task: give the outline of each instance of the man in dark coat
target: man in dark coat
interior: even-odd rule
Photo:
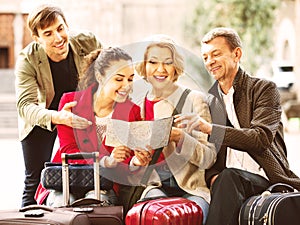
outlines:
[[[273,82],[253,77],[246,73],[239,65],[242,54],[242,47],[240,37],[233,29],[220,27],[212,30],[206,34],[202,40],[201,52],[206,68],[216,81],[209,91],[208,102],[212,118],[212,124],[206,122],[201,118],[195,115],[186,115],[176,119],[175,123],[188,119],[187,129],[191,132],[194,128],[210,135],[208,140],[214,143],[219,151],[216,163],[206,171],[206,178],[207,186],[210,187],[212,196],[206,225],[238,225],[238,216],[241,205],[248,197],[261,193],[270,185],[279,182],[289,184],[300,191],[300,180],[289,168],[286,146],[284,142],[283,131],[283,126],[281,119],[280,95],[276,86]]]

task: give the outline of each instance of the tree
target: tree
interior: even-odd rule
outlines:
[[[242,64],[245,69],[254,74],[260,65],[270,62],[273,51],[273,25],[275,21],[276,10],[280,5],[281,0],[211,0],[207,1],[199,1],[194,10],[190,21],[187,22],[185,29],[186,38],[192,46],[200,46],[201,37],[212,28],[220,26],[233,27],[239,34],[243,43],[244,54],[242,58]]]

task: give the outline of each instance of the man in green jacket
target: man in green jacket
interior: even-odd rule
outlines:
[[[34,197],[35,192],[40,180],[40,173],[44,166],[44,162],[51,160],[52,151],[57,134],[55,127],[56,124],[64,124],[76,128],[85,128],[92,123],[71,113],[71,109],[77,102],[72,102],[65,105],[62,111],[57,111],[60,98],[64,92],[75,91],[77,87],[77,83],[81,76],[82,64],[84,56],[97,48],[101,48],[101,44],[93,34],[89,32],[73,34],[70,33],[65,17],[61,9],[54,5],[41,5],[32,11],[28,17],[28,25],[34,42],[31,43],[20,52],[15,68],[16,84],[17,106],[19,118],[19,137],[22,145],[25,167],[25,185],[22,200],[22,206],[26,206],[32,204],[36,204]]]

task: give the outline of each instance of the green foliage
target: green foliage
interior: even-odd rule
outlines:
[[[239,34],[243,43],[244,54],[242,58],[242,66],[253,74],[258,68],[258,67],[270,59],[273,52],[272,48],[273,44],[273,26],[276,14],[276,9],[279,7],[281,0],[210,0],[208,1],[199,1],[194,10],[192,16],[185,29],[186,38],[192,46],[200,46],[201,37],[212,28],[220,26],[233,27]]]

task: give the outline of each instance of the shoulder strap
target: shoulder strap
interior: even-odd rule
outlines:
[[[156,149],[148,166],[146,169],[141,181],[141,185],[144,186],[146,186],[150,177],[151,174],[154,168],[152,165],[156,163],[163,149],[163,146],[162,148]],[[184,103],[188,95],[191,91],[189,88],[185,89],[180,98],[172,114],[172,116],[181,113]]]
[[[191,91],[191,90],[187,88],[188,89],[185,89],[180,98],[173,112],[172,116],[177,115],[175,114],[180,114],[182,110],[183,106],[188,95]]]

